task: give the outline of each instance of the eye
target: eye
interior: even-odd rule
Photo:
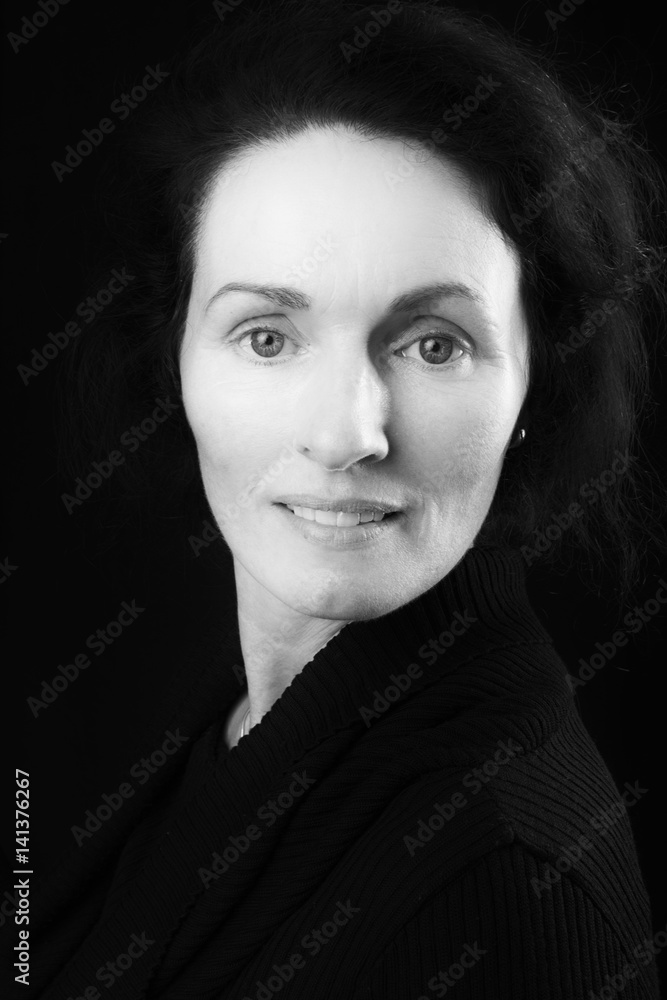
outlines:
[[[290,342],[286,335],[271,326],[259,326],[243,332],[236,342],[242,352],[247,355],[250,362],[256,364],[264,364],[284,354],[283,349],[286,342]]]
[[[421,337],[406,348],[400,349],[397,353],[405,357],[411,357],[424,362],[430,367],[443,366],[454,367],[469,350],[455,337],[442,333],[431,333]],[[413,350],[413,354],[406,353]],[[457,351],[459,356],[454,356]]]

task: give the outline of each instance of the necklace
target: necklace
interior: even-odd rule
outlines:
[[[241,731],[239,739],[246,735],[247,735],[246,729],[246,725],[248,721],[250,712],[250,708],[249,707],[245,714],[242,722]]]

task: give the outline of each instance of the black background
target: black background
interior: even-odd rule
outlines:
[[[35,865],[46,868],[71,842],[70,827],[100,801],[101,791],[115,791],[133,760],[119,766],[116,748],[136,731],[187,647],[188,638],[223,606],[232,586],[228,556],[221,547],[215,560],[194,558],[182,525],[144,537],[136,535],[104,552],[89,529],[98,506],[92,498],[84,515],[65,511],[54,440],[53,401],[58,357],[25,386],[15,370],[73,317],[85,291],[86,263],[94,258],[102,221],[96,214],[95,183],[113,134],[59,184],[50,164],[107,115],[120,131],[124,124],[108,110],[114,98],[141,81],[147,67],[163,62],[197,22],[217,19],[211,3],[118,2],[100,5],[72,0],[15,54],[6,38],[38,4],[5,3],[5,76],[4,138],[9,140],[1,253],[5,267],[3,339],[8,353],[5,455],[11,468],[9,536],[0,556],[16,567],[0,590],[10,610],[9,637],[5,646],[9,695],[4,704],[7,752],[2,785],[8,803],[13,798],[13,767],[31,771]],[[629,812],[653,906],[653,932],[666,928],[665,851],[664,643],[659,636],[664,614],[658,614],[578,694],[584,719],[620,787],[637,782],[648,791]],[[544,13],[558,4],[502,2],[459,5],[491,15],[527,39],[546,46],[594,82],[615,84],[627,109],[640,112],[653,153],[666,166],[663,14],[649,0],[612,6],[585,0],[553,31]],[[605,601],[585,592],[574,573],[558,576],[537,564],[528,576],[534,603],[571,670],[595,651],[595,643],[608,641],[622,619]],[[129,629],[36,719],[25,701],[84,649],[86,636],[116,618],[122,601],[134,600],[146,609]],[[659,463],[665,431],[663,411],[645,431],[645,442]],[[655,595],[667,566],[654,558],[641,588],[641,603]],[[12,857],[13,830],[8,817],[0,842]],[[655,395],[664,395],[660,373],[655,374]]]

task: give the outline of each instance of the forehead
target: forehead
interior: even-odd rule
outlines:
[[[501,300],[518,291],[518,257],[484,212],[482,197],[471,182],[453,165],[395,139],[369,139],[347,129],[313,129],[290,140],[268,144],[245,153],[241,162],[222,169],[204,207],[198,235],[195,286],[206,292],[219,280],[280,281],[323,243],[334,248],[309,283],[324,291],[328,278],[336,283],[336,295],[345,287],[380,291],[402,288],[407,278],[422,284],[430,280],[459,280]]]

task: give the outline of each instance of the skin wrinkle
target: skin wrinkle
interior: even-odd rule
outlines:
[[[241,639],[248,682],[251,725],[258,723],[305,664],[346,622],[382,616],[420,595],[453,569],[473,543],[491,504],[507,449],[527,388],[528,333],[520,300],[518,256],[485,216],[473,186],[441,161],[426,157],[394,192],[381,179],[402,146],[394,140],[361,140],[348,130],[315,129],[284,144],[255,150],[245,172],[225,178],[224,169],[204,208],[194,279],[180,361],[185,410],[196,441],[206,496],[234,560]],[[400,524],[363,548],[336,550],[302,539],[270,501],[295,492],[389,498],[407,510]],[[387,315],[386,306],[396,295],[438,281],[460,282],[483,294],[487,309],[460,298],[445,299],[413,314]],[[221,298],[204,318],[204,308],[215,291],[230,280],[294,286],[314,299],[311,310],[288,310],[256,294],[235,292]],[[424,362],[415,341],[432,334],[459,336],[473,351],[457,366]],[[249,337],[234,345],[241,332],[266,323],[290,338],[275,363],[255,368]],[[286,446],[294,446],[278,475],[253,484],[236,519],[223,513],[248,485],[250,472],[265,472]],[[327,235],[335,248],[302,278],[293,273]]]

